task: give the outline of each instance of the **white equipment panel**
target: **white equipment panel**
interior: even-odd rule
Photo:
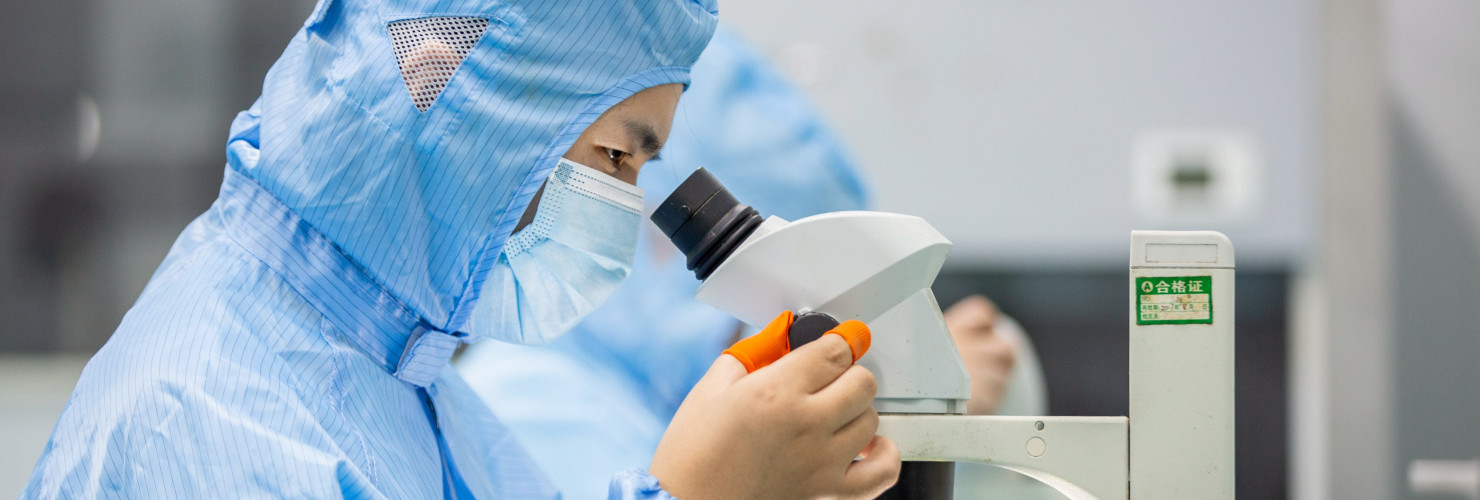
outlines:
[[[1199,500],[1230,500],[1235,497],[1234,398],[1234,252],[1229,239],[1217,232],[1136,231],[1132,233],[1129,309],[1130,417],[990,417],[943,415],[881,415],[879,433],[897,442],[904,460],[978,462],[1006,468],[1043,482],[1071,499]]]

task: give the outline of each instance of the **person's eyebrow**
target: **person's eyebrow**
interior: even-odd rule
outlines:
[[[658,137],[654,128],[649,124],[637,121],[625,121],[624,124],[627,131],[635,140],[636,138],[642,153],[649,158],[656,158],[663,147],[663,143]]]

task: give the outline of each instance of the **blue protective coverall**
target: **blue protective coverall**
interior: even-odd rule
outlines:
[[[503,298],[480,295],[481,284],[536,190],[582,131],[607,108],[646,87],[688,81],[689,71],[717,24],[713,4],[683,0],[322,1],[267,75],[261,98],[232,123],[220,198],[185,230],[110,340],[88,364],[22,496],[176,498],[220,496],[399,498],[550,498],[558,495],[539,469],[447,362],[457,344],[500,334],[463,329],[476,302]],[[449,29],[440,53],[459,54],[441,80],[414,71],[404,34]],[[666,497],[653,477],[631,470],[612,479],[614,498]]]
[[[699,283],[670,242],[646,222],[633,272],[613,297],[567,335],[538,348],[490,341],[471,346],[458,361],[458,369],[567,496],[580,500],[606,496],[609,471],[646,466],[676,409],[693,386],[735,336],[740,322],[692,298]],[[697,166],[706,166],[741,202],[751,204],[763,213],[792,220],[824,212],[865,209],[868,199],[866,188],[854,162],[802,93],[757,51],[722,27],[693,68],[693,82],[681,101],[661,160],[648,163],[638,180],[653,208]]]

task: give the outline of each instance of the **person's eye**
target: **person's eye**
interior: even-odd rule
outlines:
[[[607,154],[611,163],[614,168],[619,168],[624,160],[628,159],[631,155],[623,151],[610,148],[606,148]]]

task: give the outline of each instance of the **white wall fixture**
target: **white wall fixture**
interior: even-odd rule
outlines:
[[[1480,460],[1415,460],[1409,463],[1408,474],[1409,491],[1417,494],[1457,496],[1475,500],[1480,500]]]
[[[1131,164],[1131,196],[1138,215],[1144,223],[1178,226],[1244,222],[1256,217],[1265,195],[1263,191],[1264,167],[1257,141],[1251,133],[1233,130],[1166,129],[1144,132],[1133,142]]]

